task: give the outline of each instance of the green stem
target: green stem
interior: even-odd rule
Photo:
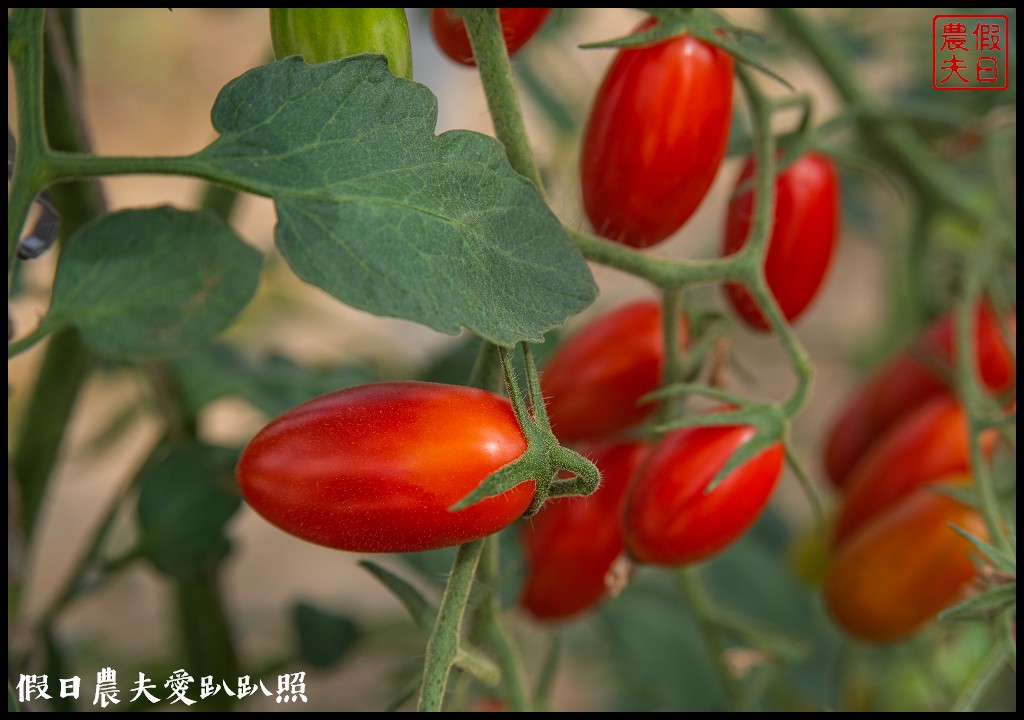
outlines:
[[[777,8],[772,11],[775,18],[786,30],[809,51],[848,105],[865,111],[857,114],[858,124],[865,137],[877,150],[877,156],[894,167],[906,177],[931,207],[951,210],[978,224],[983,222],[987,214],[986,208],[971,193],[964,192],[963,183],[932,151],[910,125],[886,115],[876,99],[868,94],[860,85],[853,66],[842,53],[838,44],[829,42],[828,34],[810,22],[801,11],[791,8]]]
[[[981,701],[985,692],[998,677],[1003,670],[1009,654],[1005,643],[996,641],[992,646],[981,666],[971,679],[951,708],[951,712],[966,712],[975,710]]]
[[[27,408],[19,423],[19,433],[12,459],[14,475],[19,485],[21,496],[21,525],[25,539],[31,538],[45,497],[50,476],[57,460],[65,431],[79,391],[91,365],[91,357],[81,344],[77,331],[68,329],[54,333],[50,340]]]
[[[741,275],[740,281],[746,284],[790,359],[797,381],[797,386],[783,404],[783,411],[788,418],[794,416],[805,402],[811,391],[814,368],[808,355],[785,318],[768,286],[764,268],[774,216],[775,190],[775,146],[771,131],[771,119],[772,105],[759,89],[749,71],[741,66],[735,70],[749,102],[752,118],[755,158],[757,168],[754,202],[754,215],[750,237],[743,250],[735,256]]]
[[[497,590],[498,577],[500,570],[500,547],[496,536],[491,536],[485,539],[485,546],[480,565],[479,576],[480,582],[486,589],[487,594],[478,612],[479,623],[491,649],[496,657],[502,672],[509,712],[527,712],[532,710],[522,661],[518,649],[513,638],[502,623],[500,602]]]
[[[42,101],[44,61],[42,37],[46,10],[39,8],[15,8],[8,17],[8,54],[15,84],[18,127],[18,146],[9,190],[8,211],[8,292],[10,296],[18,242],[34,198],[43,186],[39,161],[47,153],[47,144]]]
[[[709,260],[698,260],[678,261],[651,255],[609,240],[582,231],[567,229],[577,248],[587,260],[611,267],[644,279],[664,290],[695,284],[712,283],[735,278],[739,264],[734,257]]]
[[[533,183],[543,195],[543,182],[532,151],[500,23],[497,8],[462,8],[462,14],[471,44],[497,137],[504,145],[511,164],[514,169]]]
[[[731,705],[735,705],[741,697],[740,688],[725,662],[725,647],[718,627],[713,620],[714,612],[713,602],[699,578],[697,569],[686,568],[678,571],[677,576],[682,593],[692,608],[713,666]]]
[[[685,368],[681,347],[680,324],[682,313],[682,290],[677,288],[664,291],[662,303],[662,329],[665,360],[660,386],[665,387],[682,382]],[[679,404],[679,395],[666,395],[658,405],[657,424],[669,423],[675,417]]]
[[[460,630],[473,582],[484,544],[484,540],[476,540],[459,547],[438,612],[434,627],[426,649],[425,669],[418,710],[422,712],[442,712],[448,678],[458,654]]]
[[[60,183],[72,180],[127,175],[173,175],[195,177],[220,185],[265,196],[268,192],[254,185],[248,185],[240,178],[218,173],[210,164],[199,159],[199,155],[150,157],[142,156],[100,156],[68,152],[51,152],[45,159],[44,166],[47,183]]]
[[[981,383],[975,375],[976,337],[973,327],[979,292],[989,249],[995,249],[995,242],[982,242],[982,252],[969,267],[965,296],[955,309],[956,356],[955,361],[955,382],[958,394],[966,410],[969,427],[969,447],[972,476],[979,495],[980,507],[992,543],[1004,550],[1015,553],[1015,546],[1008,537],[1001,516],[998,495],[989,465],[981,445],[984,421],[985,399]]]
[[[46,324],[45,319],[38,326],[27,335],[15,341],[9,342],[8,349],[8,354],[9,360],[30,348],[50,334],[53,329]]]
[[[481,344],[468,382],[470,386],[484,389],[499,393],[504,390],[506,385],[504,375],[502,371],[501,361],[498,346],[485,340]]]
[[[241,674],[231,634],[230,625],[221,596],[219,572],[216,567],[207,570],[200,577],[187,579],[178,578],[175,582],[175,597],[180,627],[180,635],[185,645],[185,654],[190,672],[198,676],[211,675],[216,678],[236,678]],[[214,710],[229,710],[233,699],[220,692],[204,700],[204,708]]]

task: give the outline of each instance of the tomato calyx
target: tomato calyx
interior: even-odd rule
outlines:
[[[453,512],[461,510],[483,499],[501,494],[521,483],[532,479],[536,484],[535,497],[523,516],[530,517],[536,514],[547,499],[553,497],[589,495],[597,489],[601,478],[600,473],[594,464],[577,452],[561,445],[551,429],[540,388],[538,375],[529,346],[524,343],[523,347],[527,376],[527,397],[522,394],[512,364],[512,350],[499,347],[499,354],[510,400],[528,446],[527,450],[522,456],[497,470],[482,481],[473,491],[450,508]],[[555,480],[560,470],[566,470],[573,475],[567,479]]]

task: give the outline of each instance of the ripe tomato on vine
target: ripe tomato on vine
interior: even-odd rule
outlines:
[[[664,241],[684,225],[704,199],[724,158],[730,131],[733,93],[733,59],[727,52],[687,33],[654,44],[621,49],[608,69],[595,98],[584,133],[580,158],[580,178],[584,209],[592,227],[601,236],[632,247],[645,248]],[[647,30],[656,23],[653,18],[641,24],[635,32]]]
[[[793,321],[802,314],[817,294],[831,264],[840,224],[840,203],[838,173],[831,159],[819,153],[807,152],[779,172],[775,182],[776,196],[772,229],[769,238],[764,270],[768,286],[786,320]],[[753,222],[755,193],[748,187],[754,179],[756,167],[752,157],[747,160],[737,182],[737,193],[729,203],[723,243],[723,255],[735,254],[747,243]],[[725,285],[728,300],[739,316],[753,329],[767,330],[770,325],[749,291],[741,284],[729,283]]]

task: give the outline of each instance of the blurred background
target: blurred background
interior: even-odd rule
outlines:
[[[390,593],[357,564],[361,557],[320,548],[285,535],[242,506],[228,526],[232,549],[221,578],[239,655],[247,668],[265,668],[267,685],[279,673],[307,670],[307,710],[381,711],[421,666],[425,640]],[[215,138],[208,116],[218,91],[230,80],[271,59],[267,9],[81,9],[77,14],[84,117],[94,152],[107,155],[181,155],[196,152]],[[810,503],[788,470],[766,518],[749,537],[707,567],[720,597],[775,624],[809,633],[816,650],[784,670],[767,672],[763,683],[787,685],[793,709],[943,709],[982,656],[990,637],[982,631],[943,636],[942,651],[927,657],[913,643],[882,652],[844,645],[824,615],[814,587],[799,580],[798,548],[815,531]],[[824,147],[840,153],[845,218],[832,271],[815,303],[795,326],[816,367],[814,392],[794,423],[795,453],[817,480],[821,474],[820,447],[833,415],[866,372],[906,339],[918,319],[907,309],[905,283],[911,218],[902,191],[869,162],[843,163],[854,154],[842,125],[822,137]],[[22,616],[9,629],[9,646],[20,648],[25,630],[54,602],[108,509],[140,469],[164,428],[147,376],[138,369],[109,364],[91,375],[75,408],[30,553],[9,544],[9,566],[23,573]],[[283,358],[324,378],[341,371],[380,377],[417,377],[445,363],[463,342],[407,321],[381,318],[347,307],[295,277],[273,249],[274,210],[270,199],[244,196],[230,219],[239,234],[266,256],[259,294],[223,339],[249,359]],[[626,593],[593,614],[555,629],[565,646],[551,704],[557,710],[716,709],[719,703],[693,621],[665,599],[666,578],[643,570]],[[643,16],[630,9],[557,10],[543,33],[514,60],[530,131],[556,214],[570,227],[584,227],[576,175],[581,127],[613,49],[579,50],[578,44],[625,35]],[[865,88],[879,95],[929,104],[931,121],[921,123],[951,155],[969,146],[974,131],[1016,109],[997,93],[939,93],[931,88],[931,9],[839,9],[811,13],[835,42],[844,44]],[[79,674],[86,689],[102,666],[119,668],[123,686],[141,670],[182,667],[174,624],[175,603],[169,581],[148,563],[135,563],[67,606],[56,626],[68,675]],[[416,78],[439,97],[438,132],[459,128],[493,133],[475,69],[458,66],[440,54],[428,30],[426,9],[408,9]],[[812,101],[815,126],[836,118],[843,108],[817,66],[790,48],[765,11],[733,8],[722,11],[732,22],[761,34],[747,46]],[[753,397],[782,398],[795,380],[776,341],[736,326],[730,330],[729,387]],[[730,155],[697,213],[674,238],[649,252],[670,258],[716,257],[727,203],[742,160]],[[351,648],[321,670],[287,655],[298,643],[292,609],[302,602],[351,621]],[[111,209],[163,205],[196,207],[204,190],[200,182],[169,176],[104,179],[103,192]],[[271,418],[267,411],[240,397],[222,397],[202,407],[198,435],[210,444],[239,448]],[[24,264],[10,315],[19,334],[33,327],[46,311],[56,254]],[[594,305],[568,322],[565,335],[607,309],[654,291],[645,282],[615,270],[593,266],[601,294]],[[42,344],[9,362],[9,445],[18,426],[44,351]],[[450,555],[430,552],[416,558],[374,558],[437,598]],[[534,677],[553,634],[512,608],[508,616]],[[131,547],[138,532],[133,511],[117,512],[107,551],[112,558]],[[724,308],[718,287],[686,292],[687,306]],[[517,577],[515,537],[507,531],[508,599],[514,600]],[[935,304],[951,272],[941,251],[934,256]],[[247,710],[280,708],[269,698],[236,705]],[[746,132],[746,108],[737,89],[736,126]],[[764,90],[781,96],[792,91],[762,75]],[[779,115],[777,132],[793,130],[799,116]],[[9,124],[15,124],[14,88],[9,74]],[[957,227],[936,243],[957,247]],[[1016,698],[1012,679],[1002,706]],[[835,501],[821,483],[826,506]]]

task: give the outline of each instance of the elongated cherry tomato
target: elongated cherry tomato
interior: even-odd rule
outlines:
[[[412,79],[412,59],[410,38],[405,8],[270,8],[271,35],[275,57],[279,59],[291,55],[300,55],[310,64],[334,60],[365,52],[382,54],[386,56],[393,75]]]
[[[466,387],[417,382],[386,382],[339,390],[301,404],[272,421],[252,439],[242,454],[237,471],[241,492],[248,504],[272,524],[303,539],[337,549],[359,552],[410,552],[457,545],[495,533],[519,518],[534,499],[535,482],[523,482],[502,494],[453,512],[448,509],[478,486],[489,474],[522,456],[528,446],[508,400],[493,393]]]
[[[838,174],[832,161],[826,156],[811,152],[798,158],[778,175],[775,182],[776,198],[774,219],[765,262],[767,284],[787,320],[796,320],[810,304],[823,282],[831,262],[840,223]],[[729,205],[723,245],[723,255],[730,255],[741,249],[747,242],[752,225],[755,193],[749,189],[734,196]],[[747,289],[742,284],[728,283],[725,288],[733,308],[751,328],[767,331],[769,325],[761,310]],[[737,188],[749,185],[756,174],[752,156],[742,169]]]
[[[740,537],[757,519],[767,504],[781,474],[784,454],[781,444],[774,445],[732,471],[709,494],[704,491],[738,447],[752,439],[756,431],[754,427],[737,425],[688,428],[671,431],[658,442],[636,474],[627,495],[623,519],[627,550],[636,561],[667,566],[680,566],[704,560],[721,551]]]
[[[646,444],[639,442],[593,443],[578,449],[592,460],[601,472],[602,481],[597,491],[586,497],[557,498],[547,502],[535,516],[523,524],[521,535],[526,565],[526,572],[520,603],[531,616],[543,620],[567,619],[588,610],[606,596],[605,578],[613,563],[623,551],[623,535],[620,522],[623,498],[629,481],[646,452]]]
[[[475,60],[464,21],[449,8],[431,8],[430,22],[433,35],[440,48],[451,59],[464,65],[475,66]],[[541,29],[551,12],[551,8],[499,8],[499,18],[508,53],[512,55],[518,51]]]
[[[854,465],[865,455],[872,443],[901,418],[935,396],[952,392],[941,375],[943,371],[948,378],[952,374],[954,326],[952,315],[947,315],[934,323],[908,348],[898,353],[865,382],[840,412],[827,437],[825,453],[825,467],[832,485],[843,488]],[[979,303],[974,314],[974,342],[977,372],[987,387],[994,392],[1003,393],[1015,383],[1015,352],[1002,336],[995,314],[987,303]],[[1015,313],[1006,319],[1015,336]]]
[[[640,398],[658,388],[664,366],[664,348],[661,302],[646,299],[632,302],[600,317],[562,344],[550,358],[541,375],[541,384],[553,430],[560,441],[567,443],[601,437],[635,425],[645,419],[656,406],[652,403],[640,404]],[[679,333],[683,345],[687,336],[685,325],[681,323]]]
[[[948,474],[967,471],[970,465],[968,424],[965,415],[956,398],[949,395],[940,395],[928,401],[905,417],[880,438],[850,475],[835,526],[834,543],[838,546],[859,527],[918,488]],[[990,444],[995,436],[985,435],[985,441]]]
[[[836,552],[824,585],[824,596],[829,613],[838,625],[851,636],[873,643],[887,643],[903,639],[937,618],[938,613],[957,602],[977,574],[971,555],[976,553],[971,543],[953,530],[951,524],[983,539],[987,536],[984,522],[977,512],[948,497],[917,489],[850,535]],[[945,477],[942,482],[963,482],[955,477]]]
[[[710,187],[723,160],[730,131],[732,106],[733,62],[729,54],[688,34],[647,46],[622,49],[611,63],[596,96],[583,137],[580,164],[582,198],[585,212],[595,232],[611,240],[641,249],[660,243],[682,227],[699,206]],[[637,28],[637,32],[651,28],[655,22],[652,18]]]

